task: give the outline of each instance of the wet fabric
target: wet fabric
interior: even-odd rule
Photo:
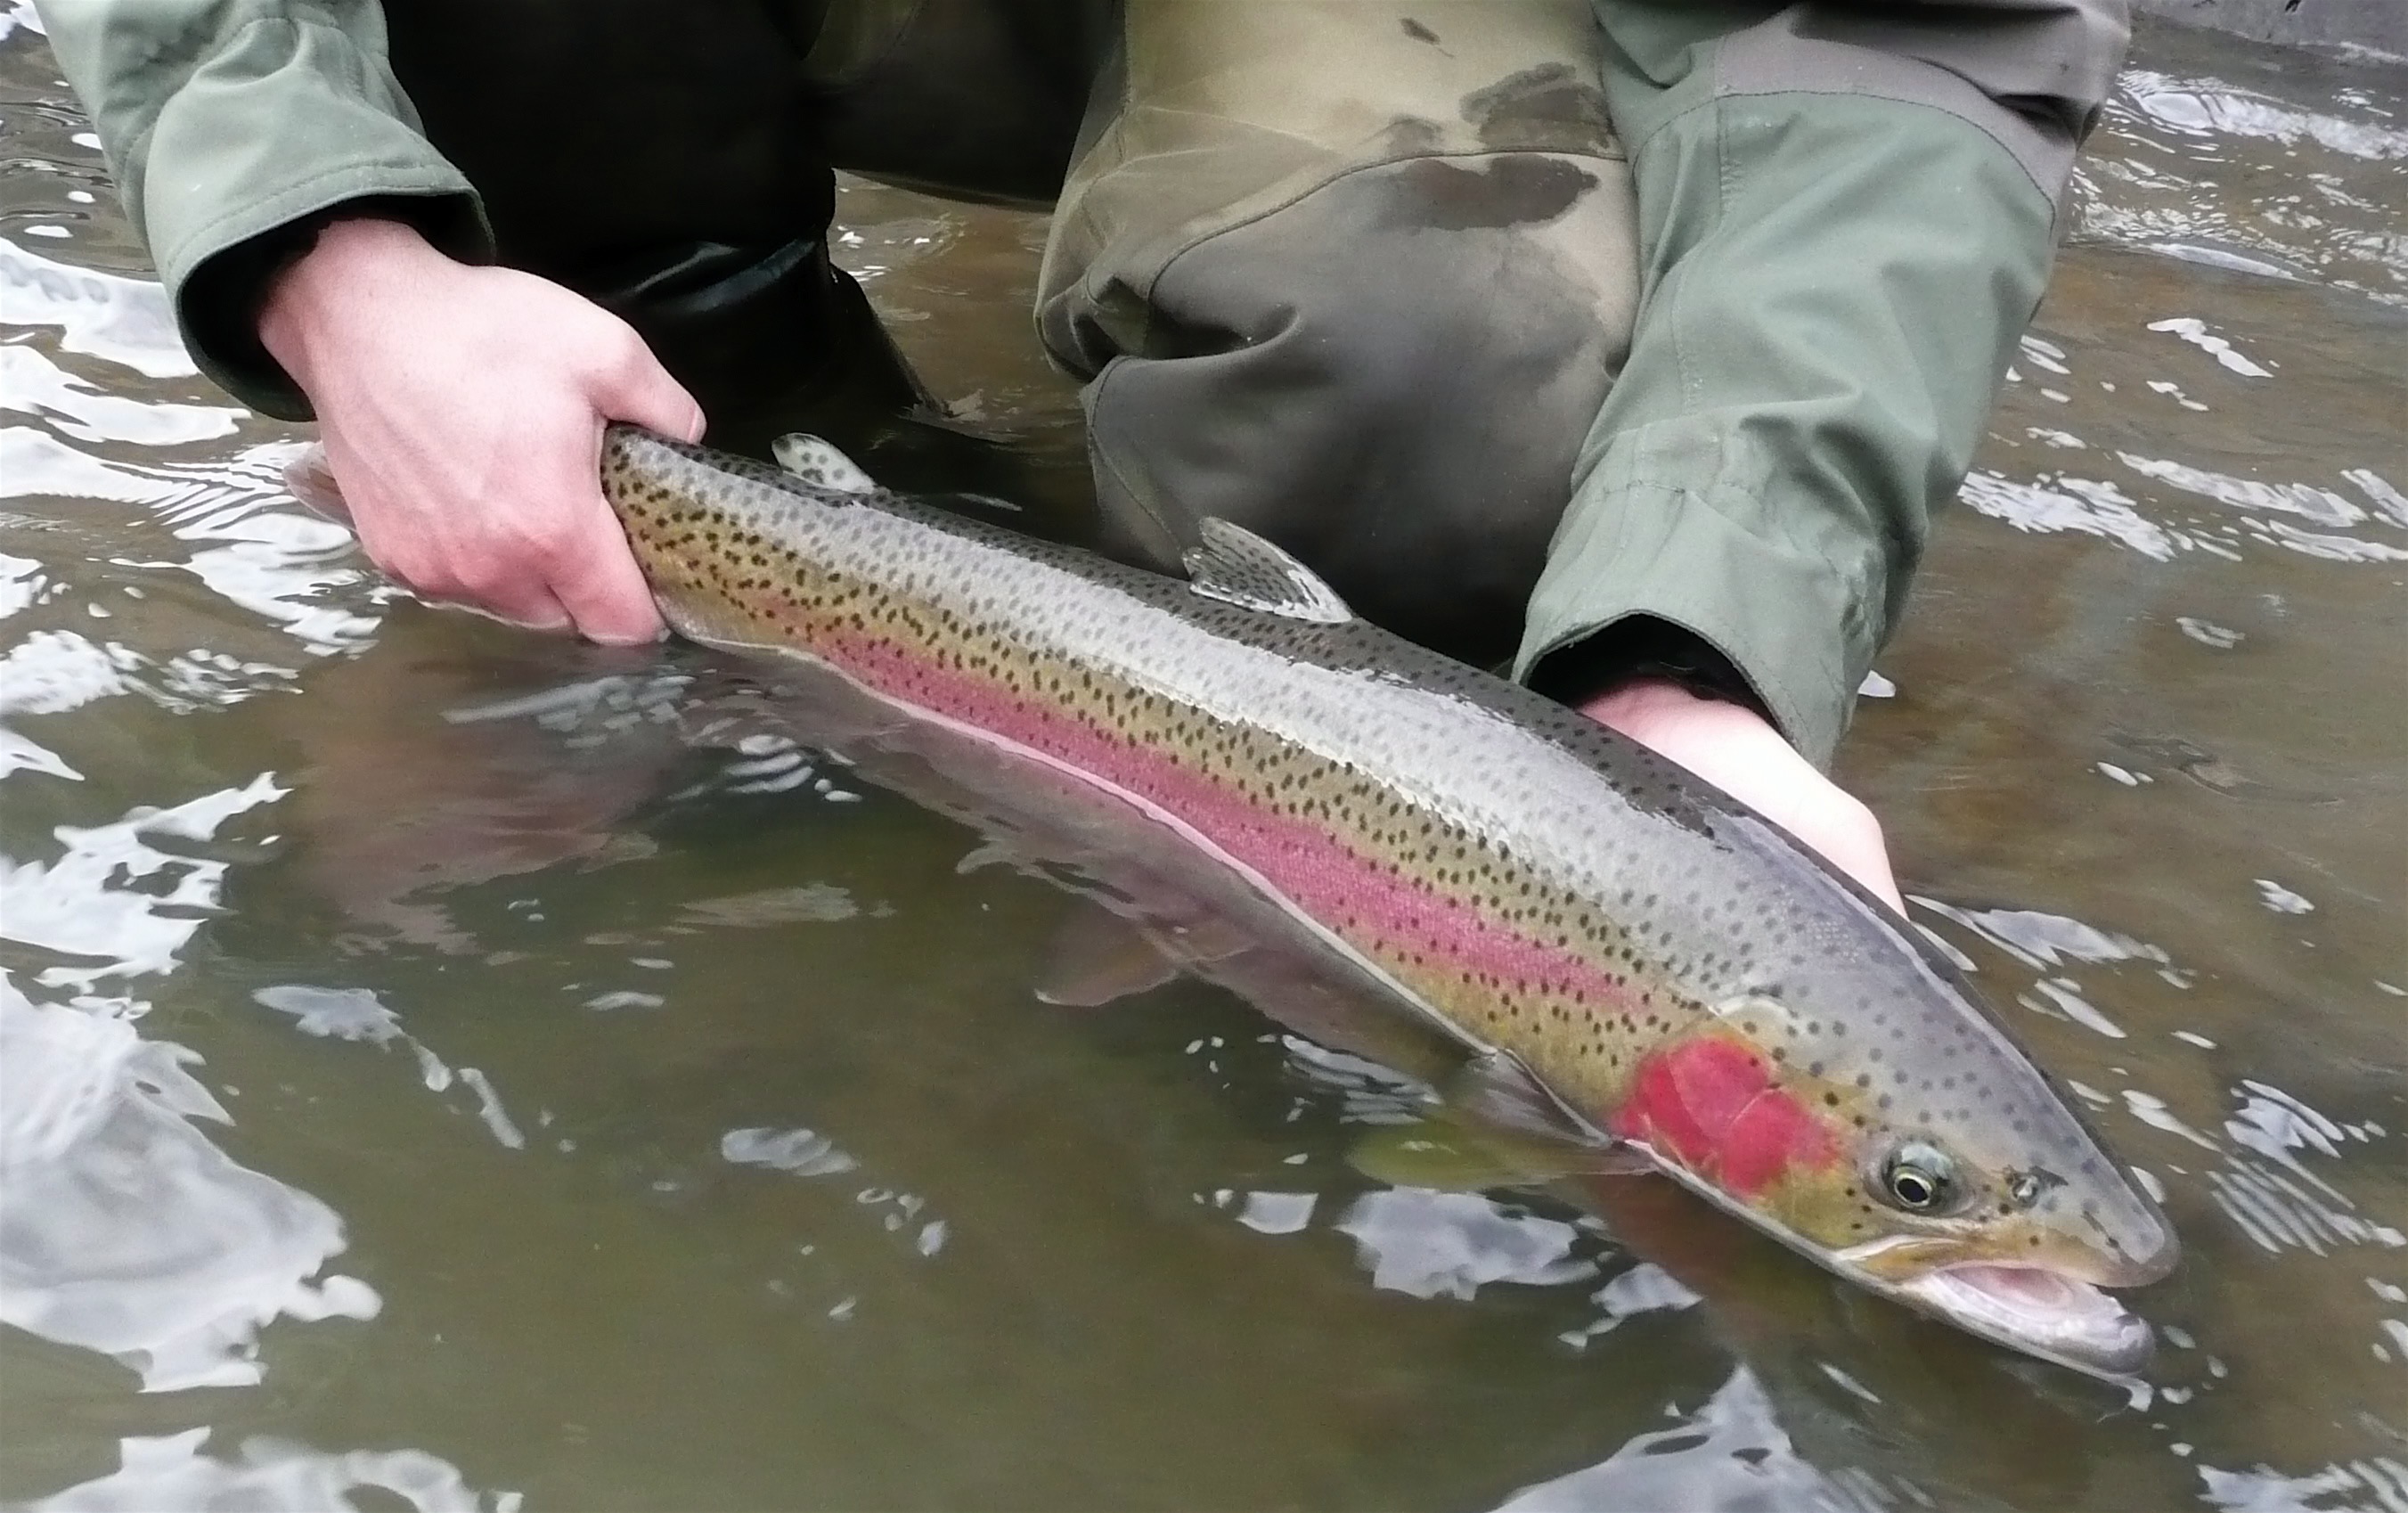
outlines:
[[[2023,0],[1950,7],[1474,3],[903,0],[723,0],[611,25],[567,0],[398,0],[91,2],[51,22],[204,367],[247,401],[289,416],[304,405],[248,330],[261,285],[319,215],[365,201],[405,213],[449,251],[541,270],[627,316],[717,414],[784,367],[803,396],[857,389],[903,404],[916,392],[857,294],[823,255],[831,165],[956,195],[1057,203],[1037,317],[1050,354],[1083,379],[1104,548],[1168,568],[1205,514],[1234,517],[1299,554],[1371,616],[1457,656],[1496,661],[1573,699],[1656,657],[1669,638],[1768,710],[1810,757],[1828,760],[1864,668],[1894,625],[1935,503],[1954,491],[2008,349],[2036,303],[2067,164],[2121,56],[2121,0]]]
[[[1040,281],[1039,323],[1050,352],[1088,383],[1089,444],[1110,550],[1172,569],[1203,515],[1231,517],[1304,557],[1366,616],[1471,662],[1503,660],[1564,503],[1575,449],[1626,350],[1636,298],[1631,187],[1598,88],[1600,37],[1585,3],[1354,3],[1235,6],[1139,4],[1127,13],[1124,64],[1098,97],[1090,143],[1065,188]]]

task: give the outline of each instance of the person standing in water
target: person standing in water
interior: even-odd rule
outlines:
[[[1035,321],[1050,358],[1082,381],[1101,550],[1171,572],[1203,516],[1225,515],[1295,552],[1369,618],[1458,658],[1493,664],[1682,762],[1788,827],[1895,905],[1899,898],[1874,816],[1824,775],[1862,678],[1898,621],[1935,506],[1961,483],[2003,369],[2044,287],[2075,148],[2096,119],[2129,36],[2125,0],[1982,0],[1964,6],[1662,0],[50,0],[42,12],[203,371],[262,412],[317,423],[367,554],[422,595],[606,642],[645,642],[663,627],[595,476],[605,422],[748,444],[835,410],[901,411],[924,396],[826,245],[838,167],[935,193],[1052,207]]]

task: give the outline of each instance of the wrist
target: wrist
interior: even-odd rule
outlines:
[[[1531,670],[1531,686],[1559,701],[1594,712],[1598,704],[1653,706],[1673,701],[1727,703],[1769,719],[1769,711],[1745,676],[1719,651],[1701,637],[1668,621],[1635,614],[1549,655]]]
[[[1712,692],[1698,690],[1671,677],[1641,672],[1612,684],[1580,702],[1579,709],[1602,723],[1618,726],[1627,720],[1650,720],[1670,711],[1685,711],[1703,704],[1730,703]]]
[[[330,337],[337,342],[390,272],[440,254],[412,226],[400,221],[364,215],[342,215],[300,231],[299,249],[266,281],[255,326],[262,345],[305,391],[311,387],[314,353],[326,348]]]
[[[1752,746],[1767,741],[1787,752],[1790,748],[1776,728],[1752,706],[1662,675],[1641,674],[1584,700],[1577,707],[1588,717],[1712,777],[1714,760],[1698,756],[1698,748],[1742,742]]]

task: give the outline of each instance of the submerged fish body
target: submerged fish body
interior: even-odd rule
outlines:
[[[1271,545],[1214,521],[1182,583],[877,491],[831,453],[811,480],[615,426],[603,448],[603,486],[670,623],[691,639],[830,670],[876,704],[1137,812],[1218,878],[1220,913],[1287,930],[1344,960],[1365,987],[1429,1016],[1485,1066],[1526,1081],[1586,1139],[1638,1147],[1663,1172],[1850,1279],[2003,1343],[2093,1371],[2127,1372],[2145,1356],[2148,1330],[2098,1290],[2154,1281],[2173,1263],[2172,1230],[2074,1112],[1917,931],[1767,820],[1654,753],[1521,687],[1445,659],[1354,617],[1326,586]]]

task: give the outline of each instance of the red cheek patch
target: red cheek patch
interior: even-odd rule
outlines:
[[[1713,1150],[1709,1137],[1691,1116],[1682,1099],[1668,1055],[1658,1054],[1642,1061],[1633,1076],[1628,1097],[1609,1121],[1612,1131],[1618,1136],[1643,1144],[1694,1170],[1700,1169]]]
[[[1614,1134],[1642,1142],[1742,1197],[1753,1196],[1796,1165],[1826,1166],[1838,1158],[1838,1143],[1820,1119],[1773,1081],[1765,1060],[1749,1047],[1718,1036],[1670,1046],[1642,1061],[1633,1079],[1630,1094],[1611,1123]]]
[[[1825,1124],[1786,1091],[1770,1088],[1732,1123],[1720,1147],[1719,1175],[1725,1186],[1743,1196],[1751,1196],[1796,1167],[1824,1168],[1838,1159],[1838,1143]]]

